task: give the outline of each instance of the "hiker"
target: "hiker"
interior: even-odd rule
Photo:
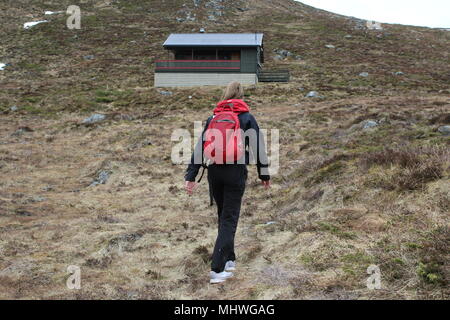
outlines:
[[[265,149],[264,140],[260,134],[258,125],[254,117],[249,111],[249,107],[243,100],[243,88],[239,82],[231,82],[224,92],[222,100],[214,110],[214,115],[208,118],[202,135],[195,149],[185,175],[185,187],[188,194],[192,194],[197,185],[195,180],[201,167],[207,166],[210,191],[218,209],[218,234],[213,252],[210,276],[210,283],[220,283],[233,276],[233,272],[236,268],[234,246],[235,235],[238,223],[239,215],[247,177],[247,164],[256,162],[259,179],[267,190],[270,186],[270,176],[268,172],[268,161]],[[248,138],[247,133],[255,132],[254,139]],[[223,131],[222,139],[215,137]],[[225,131],[229,133],[234,130],[235,135],[228,135]],[[210,161],[209,165],[204,164],[205,160]]]

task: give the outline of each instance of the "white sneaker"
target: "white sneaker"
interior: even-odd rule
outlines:
[[[233,273],[224,271],[219,273],[213,272],[215,271],[210,271],[210,283],[213,284],[224,282],[227,279],[233,277]]]
[[[227,261],[225,267],[225,271],[235,271],[236,269],[236,264],[235,262],[230,260],[231,261]]]

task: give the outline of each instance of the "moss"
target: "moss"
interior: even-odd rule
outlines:
[[[437,263],[429,263],[427,264],[423,263],[419,263],[417,270],[418,275],[427,283],[434,284],[438,284],[443,282],[443,275],[439,272],[441,272],[440,268]]]
[[[345,162],[341,161],[337,161],[337,162],[332,163],[329,165],[316,171],[312,176],[305,181],[305,186],[309,187],[315,184],[317,184],[337,175],[346,167]]]
[[[332,234],[340,238],[345,239],[355,239],[357,235],[353,232],[343,231],[337,226],[329,223],[323,222],[318,222],[319,230],[324,231],[330,232]]]

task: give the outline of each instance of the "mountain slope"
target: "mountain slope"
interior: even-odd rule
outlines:
[[[134,298],[339,299],[415,298],[448,299],[449,195],[449,138],[438,130],[449,123],[449,35],[447,31],[396,25],[383,25],[383,31],[367,30],[364,21],[328,13],[290,0],[226,1],[86,1],[82,3],[82,30],[66,30],[64,14],[45,16],[43,11],[64,11],[73,1],[11,1],[0,4],[3,38],[0,48],[0,62],[9,64],[0,74],[0,177],[0,298]],[[174,89],[166,96],[153,87],[153,60],[164,57],[163,40],[172,32],[196,32],[202,27],[209,32],[265,32],[266,69],[291,69],[292,81],[288,84],[260,84],[246,89],[246,99],[263,128],[280,129],[280,169],[271,191],[262,190],[251,167],[236,243],[239,269],[235,279],[218,288],[207,285],[210,254],[215,239],[216,221],[214,208],[208,207],[208,192],[204,182],[192,198],[183,192],[183,166],[171,164],[171,132],[177,128],[193,129],[193,121],[208,117],[223,88],[196,88]],[[73,291],[66,289],[67,265],[81,266],[82,290]],[[382,290],[367,290],[367,266],[379,265],[382,277]],[[89,126],[81,122],[94,112],[106,114],[106,120]],[[50,21],[24,31],[22,23],[45,19]],[[292,52],[292,56],[279,60],[280,49]],[[109,176],[105,184],[91,185],[99,177]],[[305,98],[310,90],[318,91],[320,98]]]

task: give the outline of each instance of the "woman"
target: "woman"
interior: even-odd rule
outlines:
[[[214,200],[218,209],[218,234],[213,252],[210,276],[210,283],[220,283],[233,276],[232,271],[236,270],[234,246],[235,237],[247,176],[247,166],[255,157],[259,177],[266,189],[270,187],[270,177],[268,173],[268,163],[263,140],[259,133],[259,127],[254,117],[250,114],[248,106],[243,100],[243,88],[239,82],[231,82],[224,92],[222,100],[214,110],[214,115],[208,119],[200,141],[193,154],[185,175],[186,185],[186,190],[191,196],[196,186],[195,179],[203,163],[195,163],[194,159],[203,159],[203,154],[208,127],[214,118],[226,111],[230,111],[230,105],[233,112],[238,117],[240,128],[244,133],[249,130],[254,130],[256,139],[251,139],[244,135],[245,141],[244,161],[211,163],[208,167],[208,179]],[[254,157],[250,159],[249,149]]]

